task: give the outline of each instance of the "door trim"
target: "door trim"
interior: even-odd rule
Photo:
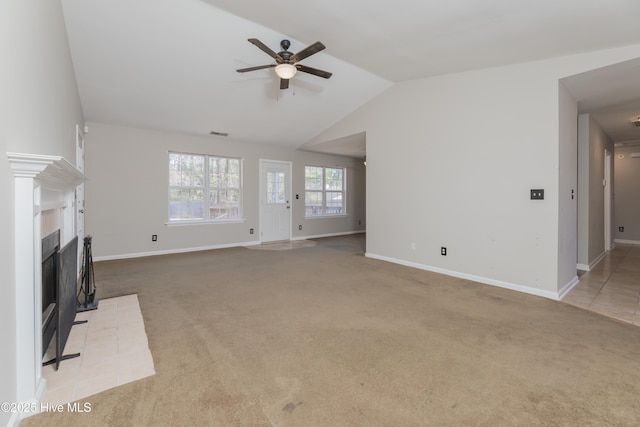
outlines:
[[[604,151],[604,229],[604,250],[607,252],[613,249],[612,240],[612,217],[611,219],[612,207],[612,153],[606,149]]]
[[[263,244],[263,214],[264,216],[262,199],[263,195],[263,189],[266,185],[265,180],[264,167],[265,163],[278,163],[287,166],[288,170],[289,185],[287,187],[288,191],[287,198],[289,200],[291,208],[289,211],[288,238],[283,241],[290,241],[292,236],[292,217],[293,205],[291,197],[293,185],[292,170],[292,161],[287,161],[264,159],[260,158],[259,161],[259,190],[258,194],[259,200],[259,241]]]

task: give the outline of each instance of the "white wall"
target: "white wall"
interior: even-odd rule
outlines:
[[[577,108],[573,99],[558,83],[561,78],[640,56],[640,45],[630,47],[418,80],[396,85],[317,137],[315,141],[330,140],[366,130],[367,138],[367,210],[368,216],[367,255],[554,298],[559,296],[575,278],[576,258],[576,203],[567,192],[576,185],[575,146],[569,140],[575,133]],[[545,201],[529,201],[529,189],[545,188]],[[448,256],[440,256],[440,246],[448,247]]]
[[[604,255],[605,250],[604,197],[604,189],[603,185],[604,173],[604,150],[606,149],[613,154],[614,145],[612,140],[589,114],[581,114],[578,118],[578,161],[579,195],[580,210],[578,216],[578,238],[579,242],[578,257],[578,263],[582,268],[591,267]]]
[[[3,273],[2,285],[0,336],[2,347],[0,354],[0,402],[16,402],[16,367],[15,352],[16,334],[29,333],[33,331],[16,331],[15,288],[26,284],[15,284],[14,266],[13,199],[13,178],[6,155],[6,151],[63,156],[71,162],[75,162],[75,124],[82,124],[83,119],[72,66],[60,2],[48,0],[5,0],[0,7],[0,49],[3,53],[3,64],[0,68],[0,157],[0,189],[5,201],[0,207],[0,269]],[[16,422],[11,413],[0,412],[0,426]]]
[[[627,242],[640,244],[640,157],[636,158],[631,157],[631,153],[640,153],[640,146],[631,146],[629,147],[616,147],[614,157],[615,196],[614,197],[614,237],[617,242]],[[619,226],[624,226],[624,233],[618,230]],[[621,155],[625,157],[620,158]]]
[[[522,69],[517,72],[488,70],[440,77],[401,84],[378,99],[382,106],[404,106],[384,113],[385,120],[376,121],[381,126],[367,129],[368,189],[369,234],[367,244],[367,254],[401,260],[449,271],[511,283],[552,292],[556,285],[557,231],[558,227],[557,148],[558,95],[557,84],[549,84],[532,72],[525,74]],[[545,189],[545,201],[529,201],[529,190]],[[448,256],[440,256],[441,246],[447,247]],[[416,250],[411,250],[411,242],[416,242]]]
[[[278,147],[229,142],[217,137],[204,137],[93,123],[89,123],[89,132],[86,136],[86,173],[89,180],[86,184],[86,233],[93,236],[92,246],[94,259],[109,259],[206,248],[238,245],[259,241],[259,159],[291,161],[293,166],[292,177],[292,238],[364,231],[366,226],[365,195],[365,168],[360,159],[294,150]],[[245,221],[240,223],[167,226],[168,170],[168,151],[175,151],[237,157],[243,158],[243,208]],[[347,167],[347,216],[339,218],[304,219],[304,168],[305,164]],[[158,234],[158,242],[151,242],[152,234]],[[256,231],[252,236],[248,231],[252,228]],[[303,226],[302,232],[297,229],[299,225]],[[295,201],[295,194],[301,197]]]

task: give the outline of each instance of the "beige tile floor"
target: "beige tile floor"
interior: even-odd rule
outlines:
[[[615,249],[607,253],[605,257],[589,272],[585,272],[579,276],[580,281],[562,300],[563,302],[583,308],[625,322],[640,326],[640,245],[617,244]]]
[[[63,354],[80,353],[80,357],[61,361],[57,372],[52,365],[42,367],[42,373],[47,382],[47,391],[43,401],[52,404],[63,404],[85,398],[105,390],[155,374],[153,359],[150,351],[137,295],[133,294],[99,301],[98,309],[76,314],[76,321],[87,319],[88,323],[73,325]],[[46,361],[55,357],[55,351],[52,344],[42,360]]]

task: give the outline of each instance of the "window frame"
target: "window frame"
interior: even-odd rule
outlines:
[[[304,217],[306,219],[340,217],[344,217],[348,215],[347,208],[347,168],[339,166],[325,166],[306,164],[304,171],[304,200],[305,204]],[[327,187],[327,169],[338,169],[342,171],[342,190],[328,189]],[[307,188],[307,168],[318,168],[322,169],[322,178],[321,189]],[[309,192],[321,193],[321,202],[322,214],[309,214],[307,206]],[[341,193],[342,201],[340,213],[326,213],[328,208],[327,203],[327,193],[335,193],[337,192]]]
[[[167,157],[167,170],[168,174],[167,197],[167,225],[176,226],[198,224],[215,224],[244,222],[243,203],[243,187],[244,159],[240,157],[226,156],[210,154],[173,151],[169,151]],[[203,173],[204,181],[202,186],[171,185],[171,155],[178,155],[204,158],[204,169]],[[203,194],[203,219],[171,219],[171,193],[172,189],[195,189],[202,190]],[[238,190],[238,212],[237,217],[219,219],[211,218],[211,212],[212,206],[210,197],[211,191],[218,190]],[[211,159],[217,159],[234,160],[238,161],[238,187],[220,186],[211,186],[211,178],[210,163]]]

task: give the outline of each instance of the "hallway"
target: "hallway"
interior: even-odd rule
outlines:
[[[573,288],[561,301],[576,306],[628,323],[640,326],[640,245],[619,244],[611,251],[589,272],[579,272],[580,283]]]

